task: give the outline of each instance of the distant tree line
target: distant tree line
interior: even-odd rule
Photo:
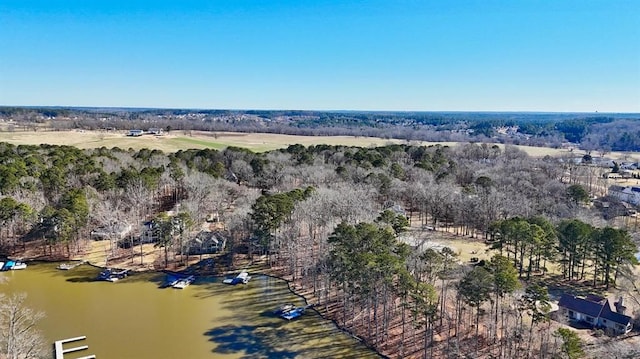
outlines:
[[[258,132],[313,136],[324,135],[348,135],[428,141],[494,142],[526,145],[559,147],[563,141],[579,144],[584,150],[625,151],[640,151],[640,116],[632,114],[591,114],[503,113],[408,112],[322,112],[314,111],[198,110],[178,109],[170,110],[148,109],[121,109],[0,107],[0,119],[13,119],[16,124],[47,123],[52,129],[67,129],[76,128],[96,130],[103,129],[127,130],[136,128],[145,129],[157,127],[169,130],[187,130],[246,132]],[[512,128],[517,129],[507,134],[498,132],[502,128]],[[27,128],[38,129],[32,126]]]

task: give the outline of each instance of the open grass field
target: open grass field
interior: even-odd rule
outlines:
[[[160,136],[146,135],[139,137],[126,137],[126,131],[88,131],[72,130],[70,131],[28,131],[0,132],[0,142],[6,142],[18,145],[20,144],[37,145],[42,144],[67,145],[83,148],[115,147],[138,150],[143,148],[156,149],[166,152],[174,152],[179,150],[212,148],[221,149],[231,146],[246,148],[256,152],[261,152],[284,148],[293,144],[301,144],[305,146],[323,144],[365,147],[386,145],[392,143],[408,143],[404,140],[348,136],[307,136],[261,133],[242,133],[193,131],[188,133],[183,131],[175,131],[167,135]],[[570,151],[565,149],[525,146],[516,146],[531,156],[536,157],[569,155],[583,155],[583,151]],[[615,159],[627,158],[636,160],[640,159],[640,153],[624,153],[612,152],[606,156]],[[427,142],[411,141],[409,143],[418,145],[432,145],[439,144],[447,146],[457,146],[457,142]],[[499,144],[502,149],[504,145]]]
[[[391,143],[400,143],[405,142],[400,140],[390,140],[378,138],[343,136],[299,136],[275,134],[208,132],[193,131],[189,134],[181,131],[175,131],[168,135],[159,136],[147,135],[136,137],[127,137],[125,132],[87,131],[19,131],[14,132],[0,132],[0,141],[15,144],[37,145],[41,144],[68,145],[83,148],[115,147],[138,150],[144,148],[157,149],[166,152],[174,152],[179,150],[212,148],[221,149],[231,146],[243,147],[258,152],[262,152],[286,147],[292,144],[301,144],[306,146],[320,144],[358,146],[364,147],[385,145]]]

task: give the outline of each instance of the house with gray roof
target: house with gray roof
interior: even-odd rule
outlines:
[[[216,253],[221,252],[224,248],[226,244],[226,235],[220,231],[212,231],[204,230],[200,232],[190,241],[187,244],[186,252],[191,255]]]
[[[134,130],[129,130],[127,136],[138,137],[143,135],[145,131],[137,129],[132,129]]]
[[[567,294],[563,294],[558,303],[559,311],[562,315],[572,321],[585,323],[594,328],[605,329],[616,335],[625,334],[632,330],[632,318],[622,313],[625,308],[622,304],[622,297],[616,304],[615,309],[613,309],[608,299],[595,296],[579,297]]]
[[[640,205],[640,187],[634,186],[617,186],[613,185],[615,186],[610,186],[608,193],[609,196],[619,199],[621,201],[629,203],[637,206]]]
[[[131,225],[125,222],[113,222],[108,225],[98,227],[91,231],[90,235],[92,239],[96,240],[115,239],[120,240],[124,238],[130,233],[132,229]]]

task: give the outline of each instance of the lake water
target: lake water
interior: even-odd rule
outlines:
[[[161,288],[166,276],[160,273],[136,274],[116,283],[93,281],[100,270],[84,264],[70,271],[57,270],[55,264],[32,264],[25,270],[0,273],[7,281],[0,285],[0,293],[27,292],[27,306],[47,313],[45,318],[38,324],[48,342],[84,335],[87,339],[74,344],[89,346],[89,350],[65,355],[65,359],[73,359],[94,353],[98,359],[127,359],[274,358],[379,358],[379,356],[348,335],[338,330],[331,322],[324,320],[313,311],[307,311],[300,319],[288,322],[274,315],[273,310],[283,303],[304,304],[302,299],[290,293],[284,281],[266,276],[254,276],[247,285],[230,286],[221,283],[221,278],[200,278],[184,290]]]

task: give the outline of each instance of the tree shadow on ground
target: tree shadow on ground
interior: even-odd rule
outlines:
[[[599,284],[600,285],[593,286],[592,280],[569,280],[565,279],[560,275],[552,275],[547,277],[545,281],[548,287],[549,293],[554,297],[559,298],[562,294],[567,293],[574,295],[587,295],[591,294],[602,295],[605,291],[603,286]]]

